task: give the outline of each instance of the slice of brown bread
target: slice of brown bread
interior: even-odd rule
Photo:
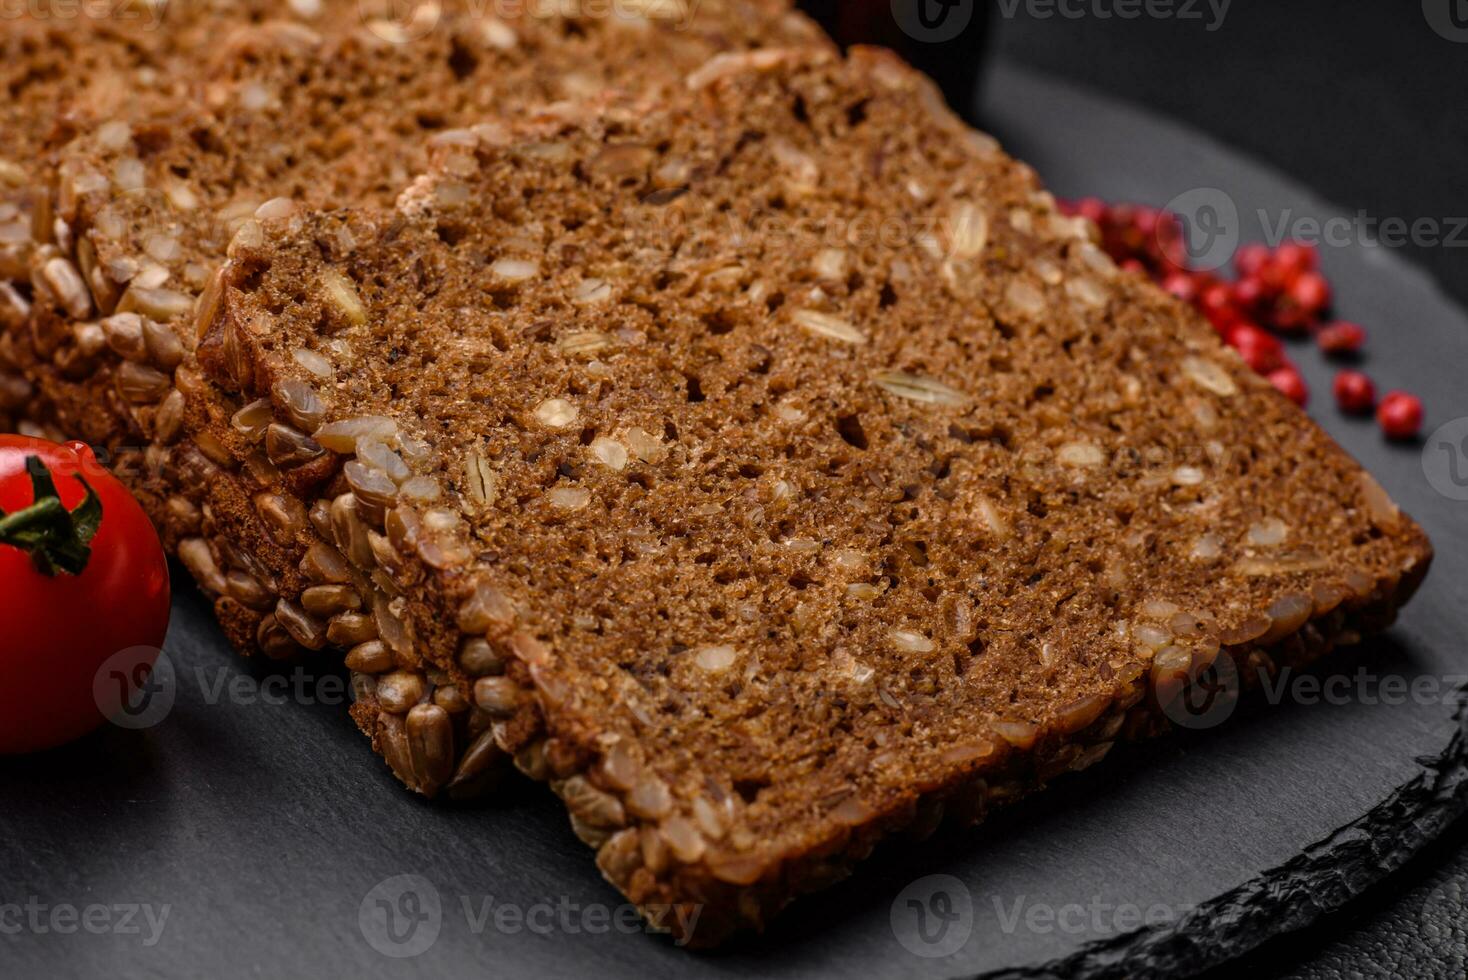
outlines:
[[[194,85],[216,37],[240,25],[288,12],[282,0],[157,4],[141,0],[127,0],[106,6],[42,2],[7,12],[4,31],[0,33],[0,179],[0,330],[24,320],[29,307],[25,283],[33,240],[54,241],[46,195],[47,151],[82,119],[103,120],[132,112],[139,100],[184,98]],[[0,395],[0,422],[6,422],[16,399]],[[18,388],[14,379],[0,379],[0,387]]]
[[[1427,537],[1336,444],[1232,354],[1192,312],[1141,278],[1120,272],[1089,239],[1090,225],[1061,216],[1030,170],[958,123],[928,83],[882,52],[856,51],[850,60],[767,50],[713,60],[676,100],[568,106],[510,134],[494,129],[441,142],[432,175],[415,183],[394,212],[293,213],[234,241],[229,262],[200,305],[199,364],[246,407],[210,418],[206,432],[235,461],[267,454],[319,538],[309,544],[361,593],[394,657],[354,664],[358,716],[425,792],[449,782],[465,748],[450,719],[466,701],[499,747],[561,795],[608,878],[663,925],[700,944],[761,924],[794,896],[839,878],[886,834],[951,813],[963,821],[1103,757],[1115,741],[1166,729],[1168,693],[1205,666],[1228,663],[1249,683],[1390,623],[1431,562]],[[325,625],[286,596],[277,616],[310,635]]]
[[[79,436],[106,450],[184,562],[210,596],[234,646],[285,658],[330,641],[354,649],[353,663],[381,656],[374,625],[295,541],[307,515],[273,488],[278,476],[262,455],[236,474],[219,468],[229,460],[217,443],[185,422],[220,399],[193,367],[191,307],[234,233],[262,206],[278,212],[293,196],[300,204],[389,203],[409,175],[426,164],[429,133],[454,140],[450,127],[485,122],[493,113],[585,93],[612,82],[652,90],[675,83],[712,54],[775,43],[827,45],[822,34],[781,0],[704,0],[697,5],[648,3],[555,14],[531,4],[517,17],[497,18],[470,2],[428,7],[433,23],[378,21],[356,0],[262,2],[254,6],[192,5],[165,20],[164,30],[135,37],[124,25],[88,22],[73,38],[36,24],[37,42],[14,45],[16,75],[45,74],[69,57],[96,66],[97,98],[80,86],[31,87],[11,116],[34,148],[61,144],[24,189],[41,207],[27,284],[0,287],[0,300],[14,300],[0,325],[0,426],[23,424],[54,438]],[[315,584],[303,607],[335,610],[321,637],[273,614],[279,594],[297,596]],[[457,768],[456,793],[482,786],[491,752],[488,742]],[[470,741],[488,726],[462,706],[456,737]],[[417,788],[408,766],[393,767]]]
[[[12,200],[0,222],[0,239],[23,238],[28,224],[43,254],[19,240],[4,265],[27,259],[29,285],[0,292],[0,327],[15,331],[28,320],[35,333],[34,351],[0,351],[5,363],[22,366],[64,428],[99,443],[143,442],[127,412],[96,412],[111,371],[72,336],[75,322],[109,314],[140,267],[145,280],[167,265],[169,291],[195,293],[221,256],[232,229],[265,200],[284,196],[312,206],[389,202],[423,163],[427,135],[608,84],[664,85],[717,52],[767,44],[826,44],[820,31],[781,0],[711,0],[694,5],[671,3],[621,4],[572,14],[546,13],[542,5],[517,6],[518,17],[497,18],[472,0],[421,5],[406,25],[372,17],[373,4],[347,0],[257,0],[247,5],[204,3],[170,6],[157,29],[135,26],[129,6],[110,19],[84,20],[70,37],[48,18],[22,22],[24,36],[8,40],[10,88],[22,91],[4,117],[23,134],[18,151],[47,160],[37,149],[76,134],[80,140],[38,170],[10,165],[0,168],[22,202],[37,201],[42,213]],[[221,142],[197,154],[216,169],[185,176],[159,171],[152,147],[128,144],[126,122],[150,130],[193,127]],[[141,228],[74,227],[79,186],[141,199],[122,208]],[[75,292],[75,267],[87,262],[116,274],[91,281],[93,296]],[[51,79],[71,59],[91,83],[26,84],[32,75]],[[182,237],[172,259],[149,262],[141,229],[159,249]],[[125,168],[121,176],[88,165],[89,154]],[[60,304],[46,283],[53,278],[70,294]],[[32,299],[48,308],[31,317]]]
[[[426,34],[374,20],[357,0],[275,4],[263,2],[228,15],[170,16],[159,33],[178,43],[154,42],[147,59],[132,51],[133,35],[98,24],[69,44],[91,63],[140,60],[157,84],[141,92],[119,68],[115,79],[128,97],[89,99],[61,87],[35,88],[25,104],[32,146],[65,139],[51,163],[44,208],[25,286],[5,290],[16,301],[0,342],[0,410],[51,423],[52,429],[112,450],[169,538],[199,533],[199,503],[172,498],[174,459],[162,450],[180,436],[183,396],[170,394],[169,378],[180,368],[190,377],[192,336],[150,326],[158,345],[130,345],[135,323],[102,323],[119,310],[176,328],[237,229],[268,199],[293,198],[306,205],[389,203],[404,181],[426,163],[426,135],[616,82],[652,89],[673,83],[714,53],[770,43],[827,43],[818,30],[781,0],[710,0],[694,7],[677,3],[621,4],[602,15],[545,15],[537,4],[522,8],[520,18],[498,19],[469,1],[436,8]],[[50,44],[16,45],[28,71],[45,73],[62,43],[47,26]],[[255,634],[249,616],[230,610],[237,643]],[[119,376],[120,350],[134,360]],[[219,44],[199,44],[200,34],[219,37]],[[47,120],[58,113],[66,118],[59,130]]]

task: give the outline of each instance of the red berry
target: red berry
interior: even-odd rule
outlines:
[[[1143,262],[1136,258],[1128,257],[1120,263],[1120,267],[1123,271],[1146,277],[1150,275],[1146,266]]]
[[[1234,303],[1240,308],[1246,311],[1256,310],[1262,303],[1266,294],[1264,284],[1257,277],[1247,276],[1234,283],[1232,289]]]
[[[1329,307],[1331,300],[1331,289],[1324,277],[1315,272],[1307,272],[1298,276],[1288,287],[1287,296],[1308,315],[1320,314]]]
[[[1099,225],[1106,219],[1107,208],[1104,202],[1097,198],[1087,197],[1071,203],[1070,208],[1071,213],[1084,217]]]
[[[1221,334],[1241,320],[1239,312],[1233,304],[1231,287],[1225,283],[1220,282],[1208,286],[1200,292],[1197,302],[1199,309]]]
[[[1341,370],[1336,376],[1333,383],[1333,394],[1340,408],[1347,413],[1362,414],[1369,413],[1375,404],[1375,386],[1371,379],[1363,372],[1351,370]]]
[[[1385,435],[1389,438],[1399,440],[1409,440],[1415,438],[1421,430],[1424,418],[1424,412],[1421,400],[1415,396],[1399,391],[1393,391],[1384,396],[1377,409],[1377,420]]]
[[[1350,354],[1358,352],[1364,345],[1366,337],[1364,329],[1356,323],[1340,321],[1325,326],[1316,337],[1318,345],[1325,354]]]
[[[1194,276],[1186,272],[1176,271],[1167,275],[1160,283],[1162,289],[1184,302],[1193,303],[1196,299],[1198,292],[1198,281]]]
[[[1241,278],[1247,278],[1256,277],[1270,257],[1269,249],[1265,245],[1257,243],[1241,245],[1236,252],[1234,259],[1234,267]]]
[[[1282,343],[1274,337],[1255,325],[1248,323],[1239,323],[1230,329],[1227,335],[1227,341],[1257,373],[1266,375],[1284,365]]]
[[[1286,296],[1277,301],[1265,314],[1267,325],[1278,331],[1290,334],[1297,334],[1305,332],[1311,321],[1310,314]]]
[[[1305,273],[1317,270],[1319,266],[1319,257],[1317,249],[1311,245],[1296,241],[1288,241],[1281,244],[1274,252],[1274,258],[1283,268],[1293,273]]]
[[[1159,213],[1157,209],[1145,206],[1137,206],[1132,216],[1132,225],[1144,236],[1149,238],[1156,232],[1159,218]]]
[[[1267,377],[1271,384],[1289,399],[1302,407],[1308,403],[1309,397],[1308,387],[1297,370],[1291,366],[1285,366],[1270,372]]]
[[[1281,294],[1296,276],[1297,272],[1280,263],[1275,256],[1271,255],[1263,263],[1254,275],[1260,282],[1266,294],[1271,296]]]

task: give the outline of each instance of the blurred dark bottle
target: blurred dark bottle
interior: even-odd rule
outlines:
[[[950,104],[962,112],[972,105],[989,34],[991,5],[989,0],[800,0],[800,5],[843,45],[862,43],[891,47],[942,85]]]

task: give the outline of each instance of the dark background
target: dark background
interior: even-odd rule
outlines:
[[[1233,0],[1216,31],[1206,27],[1215,19],[1206,2],[1197,3],[1200,19],[1148,17],[1118,18],[1114,0],[1065,0],[1065,8],[1082,16],[1063,17],[1055,4],[979,0],[974,22],[960,40],[944,45],[918,45],[892,29],[886,0],[837,0],[807,4],[848,40],[875,38],[896,48],[943,81],[955,106],[962,106],[986,66],[1002,63],[1038,70],[1123,99],[1186,123],[1289,174],[1350,213],[1361,210],[1378,219],[1435,219],[1446,232],[1453,218],[1468,218],[1468,43],[1455,43],[1433,31],[1420,0]],[[1218,976],[1325,978],[1463,976],[1468,946],[1468,822],[1462,822],[1407,867],[1316,928],[1271,942],[1243,963],[1226,966]],[[1460,302],[1468,306],[1468,239],[1456,243],[1403,245],[1401,254],[1428,270]],[[1414,343],[1413,323],[1374,324],[1373,345]],[[1468,1],[1439,0],[1459,4],[1459,22],[1468,24]]]

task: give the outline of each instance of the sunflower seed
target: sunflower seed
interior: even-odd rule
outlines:
[[[453,731],[450,717],[444,709],[434,704],[418,704],[409,711],[406,720],[406,728],[410,758],[415,775],[425,795],[432,795],[451,778],[454,772]]]
[[[250,442],[255,442],[262,438],[273,420],[272,406],[268,399],[259,399],[244,406],[231,417],[231,425],[233,429]]]
[[[1180,362],[1181,370],[1188,378],[1200,387],[1214,394],[1224,397],[1232,396],[1238,392],[1237,385],[1229,373],[1215,362],[1194,356],[1187,356]]]
[[[40,271],[39,278],[60,306],[74,319],[85,319],[92,312],[92,298],[89,290],[76,267],[69,259],[56,257],[46,261]]]
[[[359,501],[379,510],[395,505],[398,492],[397,484],[383,471],[367,465],[358,460],[353,460],[346,463],[343,469],[344,478]]]
[[[505,667],[505,659],[494,646],[481,637],[472,637],[464,642],[459,654],[458,661],[461,668],[469,677],[475,678],[503,674]]]
[[[503,759],[505,754],[496,744],[492,731],[486,731],[479,735],[462,756],[449,785],[454,786],[465,784],[481,777],[495,768]]]
[[[843,319],[814,310],[803,309],[792,312],[792,320],[799,326],[811,333],[852,345],[864,344],[867,339],[865,332]]]
[[[314,439],[291,427],[280,423],[272,423],[266,429],[266,452],[272,462],[281,468],[290,469],[308,463],[320,457],[325,451],[322,445]]]
[[[368,571],[375,566],[375,559],[368,536],[368,530],[358,513],[358,501],[352,493],[346,493],[336,498],[331,505],[331,517],[335,541],[341,552],[357,567]]]
[[[270,610],[274,607],[277,597],[261,584],[255,577],[244,571],[236,569],[230,571],[226,577],[226,590],[228,595],[247,608],[262,612]]]
[[[353,282],[335,269],[329,269],[321,275],[321,286],[326,300],[350,325],[359,326],[367,322],[367,311]]]
[[[305,348],[297,348],[292,353],[292,359],[300,366],[319,379],[324,380],[330,380],[334,375],[334,369],[330,361],[320,354]]]
[[[188,538],[178,544],[177,552],[180,560],[204,589],[217,595],[224,595],[227,591],[227,583],[225,577],[219,568],[208,543],[202,538]]]
[[[534,415],[537,421],[550,428],[563,428],[575,422],[579,414],[577,407],[564,399],[556,398],[543,400],[534,411]]]
[[[931,404],[946,405],[962,405],[968,400],[965,394],[942,383],[932,379],[903,372],[881,372],[874,379],[878,385],[893,394],[908,400]]]
[[[572,356],[595,354],[614,345],[616,341],[611,335],[596,331],[584,331],[572,334],[560,339],[557,344],[558,348],[565,354]]]
[[[362,607],[361,596],[351,587],[344,585],[318,585],[306,589],[301,596],[300,603],[308,612],[315,616],[328,619],[340,613],[359,611]]]
[[[348,612],[333,617],[327,625],[327,641],[335,647],[355,648],[377,640],[378,634],[374,619],[368,614],[356,612]]]
[[[460,605],[457,615],[457,626],[463,634],[483,634],[493,626],[513,624],[516,614],[513,606],[501,592],[485,582],[479,582],[472,593]]]
[[[284,411],[291,424],[304,433],[314,432],[322,426],[326,413],[326,406],[316,389],[305,382],[295,379],[286,379],[277,382],[273,387],[272,392],[274,398]]]
[[[266,492],[255,497],[254,502],[268,537],[280,547],[289,547],[307,530],[308,516],[304,503],[293,497],[282,493]]]
[[[153,437],[156,443],[163,446],[171,445],[181,433],[185,417],[186,400],[182,392],[176,389],[169,392],[160,404],[153,420]]]
[[[967,259],[981,256],[988,242],[989,234],[989,220],[987,215],[977,206],[969,202],[964,202],[955,207],[950,216],[947,232],[950,254],[959,259]]]
[[[620,471],[626,468],[629,458],[627,447],[613,439],[604,436],[594,439],[588,448],[592,455],[602,464],[615,471]]]
[[[511,680],[500,676],[487,676],[477,679],[474,686],[474,701],[478,707],[496,717],[507,717],[514,714],[521,701],[522,690]]]
[[[560,784],[557,791],[572,812],[591,825],[600,828],[619,828],[626,825],[626,814],[622,802],[616,797],[592,785],[581,775],[571,777]]]
[[[275,610],[276,620],[291,636],[299,644],[309,650],[318,651],[324,648],[327,642],[325,625],[290,601],[283,598],[277,602]]]
[[[394,484],[401,485],[411,477],[412,472],[399,454],[376,440],[359,440],[356,453],[359,461],[386,474]]]
[[[311,581],[317,583],[349,583],[352,579],[350,567],[339,551],[319,541],[311,544],[301,562],[300,567],[302,574]]]
[[[115,379],[116,387],[120,395],[126,400],[133,403],[154,403],[162,399],[172,388],[172,381],[170,377],[150,367],[127,361],[118,368]]]
[[[143,338],[148,357],[156,367],[170,372],[183,361],[185,354],[183,345],[172,328],[151,320],[143,320]]]
[[[377,675],[391,670],[394,665],[393,655],[386,645],[375,639],[360,643],[352,648],[345,657],[345,664],[351,670],[367,674]]]
[[[116,308],[118,312],[136,312],[155,321],[164,322],[190,314],[195,310],[196,298],[181,292],[165,288],[145,288],[135,280],[119,300]]]
[[[328,423],[318,428],[313,437],[320,445],[333,452],[341,454],[355,454],[359,441],[374,440],[388,445],[398,437],[397,424],[390,418],[379,416],[362,416]]]
[[[478,506],[486,506],[494,501],[498,478],[489,462],[476,451],[471,451],[466,455],[464,467],[466,483],[469,497]]]
[[[383,710],[393,714],[404,714],[424,699],[427,693],[423,677],[417,673],[398,669],[379,678],[377,688],[378,701]]]

